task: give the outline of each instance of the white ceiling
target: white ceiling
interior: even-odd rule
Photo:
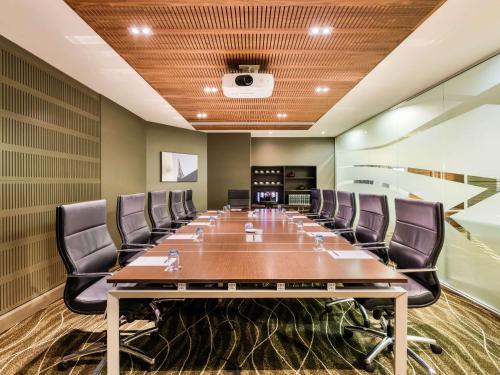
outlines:
[[[253,131],[251,136],[333,137],[380,112],[431,86],[449,76],[500,50],[500,29],[499,24],[500,0],[448,0],[415,31],[313,126],[310,130],[300,131]],[[0,34],[26,49],[52,65],[146,120],[191,129],[191,125],[80,18],[61,0],[2,0],[0,6]]]

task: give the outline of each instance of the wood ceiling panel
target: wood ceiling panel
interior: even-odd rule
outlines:
[[[276,123],[278,113],[288,113],[284,123],[297,122],[299,126],[287,125],[288,129],[311,127],[302,123],[314,123],[349,91],[424,20],[445,1],[441,0],[310,0],[306,2],[302,0],[205,1],[169,0],[65,0],[68,4],[154,88],[189,121],[197,123],[197,113],[204,112],[209,116],[202,122],[234,122],[234,125],[213,125],[219,130],[237,127],[248,130],[248,125],[235,125],[242,122]],[[275,87],[273,97],[265,99],[232,99],[222,96],[220,84],[224,73],[234,72],[238,64],[261,64],[261,72],[274,74]],[[145,37],[130,35],[129,28],[133,25],[151,27],[153,35]],[[310,36],[309,29],[313,26],[328,26],[334,28],[330,36]],[[330,87],[329,93],[316,94],[315,89],[318,85]],[[207,86],[219,87],[219,93],[207,94],[202,90]],[[269,129],[276,129],[276,124],[270,124]]]

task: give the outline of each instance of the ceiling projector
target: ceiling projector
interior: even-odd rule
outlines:
[[[250,72],[246,73],[233,73],[224,75],[222,81],[222,88],[224,96],[231,98],[266,98],[271,96],[274,88],[274,79],[272,74],[267,74],[255,72]]]

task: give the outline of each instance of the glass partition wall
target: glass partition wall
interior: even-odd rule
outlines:
[[[336,172],[337,190],[387,194],[390,202],[395,197],[406,197],[443,202],[446,214],[446,241],[438,263],[440,279],[447,285],[496,310],[500,309],[500,84],[500,54],[481,63],[422,94],[374,117],[336,138]],[[394,223],[394,212],[391,206],[391,218]],[[393,232],[390,227],[388,237]]]

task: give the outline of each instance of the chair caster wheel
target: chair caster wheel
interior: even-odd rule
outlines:
[[[363,325],[365,328],[370,328],[371,322],[368,320],[364,320]]]
[[[380,320],[382,316],[382,311],[380,310],[374,310],[372,314],[373,316],[376,320]]]
[[[374,372],[375,370],[375,365],[371,362],[364,362],[363,365],[364,370],[368,372]]]
[[[353,336],[354,335],[352,331],[344,329],[343,336],[346,339],[351,339]]]
[[[59,362],[57,366],[58,371],[66,371],[69,367],[68,363],[66,362]]]
[[[146,366],[148,372],[153,372],[155,369],[155,364],[149,364],[147,365]]]
[[[437,354],[441,354],[443,350],[442,347],[436,344],[430,344],[430,347],[433,353]]]
[[[332,306],[325,305],[325,311],[329,313],[332,312],[333,309]]]

